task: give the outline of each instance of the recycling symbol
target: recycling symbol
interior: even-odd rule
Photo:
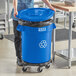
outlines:
[[[42,48],[46,48],[47,47],[47,43],[46,40],[42,40],[39,44],[39,47]]]

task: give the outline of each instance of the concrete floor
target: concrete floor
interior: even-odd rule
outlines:
[[[41,73],[32,73],[26,72],[28,73],[23,73],[21,69],[22,67],[17,66],[16,63],[16,59],[15,52],[14,43],[6,39],[2,39],[4,40],[0,40],[0,76],[31,76],[29,75],[34,76],[76,76],[76,62],[73,62],[71,69],[67,69],[67,65],[68,65],[67,61],[57,56],[56,55],[55,63],[53,64],[51,64],[51,66],[48,70],[44,69],[45,70]],[[56,42],[56,50],[65,49],[66,49],[68,45],[68,41],[66,40],[67,41],[62,41]],[[72,40],[72,47],[76,48],[76,40]],[[59,25],[57,25],[57,28],[63,28],[63,26]],[[72,29],[75,31],[76,31],[76,29]],[[68,26],[65,27],[68,29]],[[12,34],[12,30],[11,28],[11,32]]]

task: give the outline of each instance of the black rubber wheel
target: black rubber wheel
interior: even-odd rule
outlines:
[[[43,68],[42,70],[40,66],[37,70],[38,72],[42,72],[43,70]]]
[[[24,72],[28,71],[26,70],[28,69],[23,67],[22,70]]]
[[[45,68],[48,69],[50,68],[50,65],[46,65]]]
[[[0,38],[2,40],[4,38],[2,34],[1,33]]]
[[[75,28],[75,23],[73,23],[72,28]]]

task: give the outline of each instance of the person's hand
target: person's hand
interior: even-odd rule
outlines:
[[[56,12],[55,8],[51,6],[50,9],[54,10]]]
[[[14,11],[14,16],[15,18],[17,14],[18,16],[18,12],[16,11]]]

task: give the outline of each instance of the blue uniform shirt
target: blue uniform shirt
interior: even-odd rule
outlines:
[[[17,8],[17,12],[18,11],[29,8],[33,8],[34,6],[34,0],[18,0]],[[17,21],[18,19],[14,17],[14,10],[13,8],[11,15],[11,17],[14,18],[12,19]]]

